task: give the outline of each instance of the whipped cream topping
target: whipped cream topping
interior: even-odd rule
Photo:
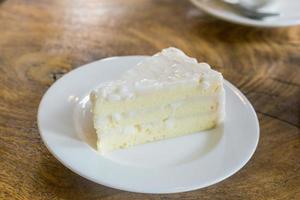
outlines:
[[[126,72],[119,80],[102,84],[92,94],[110,101],[117,101],[134,98],[139,93],[176,85],[186,83],[202,86],[205,89],[209,87],[211,83],[222,79],[222,75],[218,72],[211,69],[209,65],[205,63],[198,63],[196,59],[187,56],[180,50],[173,47],[165,49],[151,57],[147,58],[139,63],[131,69]]]

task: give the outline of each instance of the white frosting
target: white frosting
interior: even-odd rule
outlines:
[[[165,49],[151,57],[147,58],[125,73],[119,80],[102,84],[98,89],[94,91],[94,95],[105,99],[109,101],[119,101],[125,99],[130,99],[135,97],[139,93],[172,86],[179,84],[186,83],[202,86],[204,89],[209,87],[211,83],[222,79],[222,75],[218,72],[212,70],[208,64],[204,63],[198,63],[196,59],[187,56],[180,50],[173,47]]]

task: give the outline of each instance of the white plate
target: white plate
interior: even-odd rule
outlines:
[[[176,138],[137,146],[123,150],[119,150],[103,156],[95,151],[95,135],[92,125],[88,93],[101,82],[116,79],[124,72],[141,60],[145,56],[127,56],[125,57],[117,57],[100,60],[76,69],[65,75],[53,84],[45,94],[40,104],[38,114],[38,125],[42,139],[49,150],[61,163],[79,175],[102,185],[123,190],[146,193],[173,193],[193,190],[211,185],[225,179],[239,170],[250,159],[256,148],[259,136],[259,126],[256,114],[252,106],[243,94],[229,82],[225,81],[227,115],[224,125],[212,130]]]
[[[224,20],[235,23],[247,25],[251,26],[264,27],[280,27],[296,25],[300,25],[300,0],[273,0],[274,2],[268,6],[260,10],[267,11],[275,11],[280,13],[280,16],[265,18],[264,20],[260,20],[250,19],[234,12],[229,8],[231,7],[226,6],[219,1],[221,0],[191,0],[192,3],[207,13]]]

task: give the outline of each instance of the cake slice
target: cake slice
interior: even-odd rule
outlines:
[[[213,128],[222,122],[224,114],[224,97],[223,78],[220,72],[212,70],[208,64],[204,63],[198,63],[196,59],[189,57],[178,49],[172,47],[165,49],[151,57],[146,58],[128,71],[124,73],[120,79],[102,84],[90,94],[92,104],[93,118],[98,140],[97,145],[98,150],[102,152],[106,152],[135,145],[173,137],[185,135],[199,131]]]

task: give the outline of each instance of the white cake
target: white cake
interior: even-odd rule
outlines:
[[[102,84],[91,93],[91,99],[94,118],[94,126],[96,130],[98,139],[97,144],[98,150],[102,152],[106,152],[135,145],[188,134],[208,129],[213,128],[223,121],[224,111],[224,97],[223,78],[220,72],[212,70],[208,64],[204,63],[198,63],[196,59],[186,56],[183,52],[178,49],[170,47],[165,49],[151,57],[146,58],[128,71],[124,73],[120,79]]]

